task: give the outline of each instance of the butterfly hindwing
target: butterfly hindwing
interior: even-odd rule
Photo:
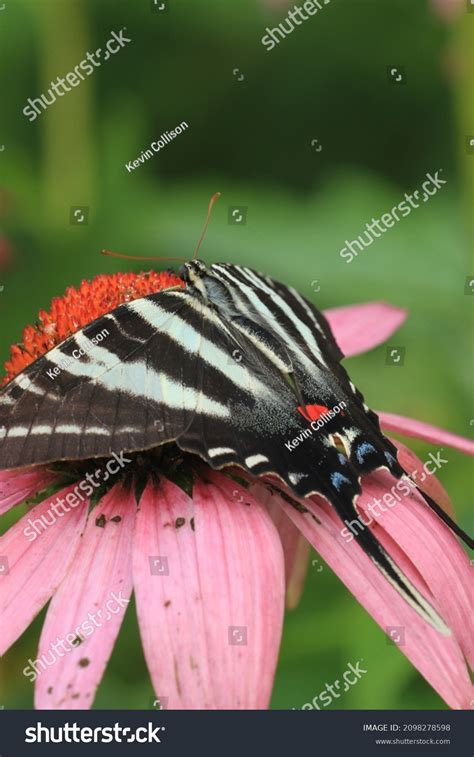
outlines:
[[[344,411],[318,435],[329,441],[337,433],[354,468],[362,474],[383,466],[395,473],[396,449],[381,433],[377,416],[365,405],[363,397],[350,380],[340,361],[343,356],[323,315],[296,291],[245,267],[216,264],[211,267],[211,272],[230,285],[236,307],[250,318],[256,320],[286,346],[294,365],[294,373],[306,405],[323,405],[330,409],[344,403]]]

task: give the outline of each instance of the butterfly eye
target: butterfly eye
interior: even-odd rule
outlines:
[[[178,275],[183,281],[188,282],[189,280],[189,264],[185,264],[181,265],[178,270]]]

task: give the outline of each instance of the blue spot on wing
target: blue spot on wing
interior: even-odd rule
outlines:
[[[352,484],[351,480],[344,475],[338,472],[333,472],[330,476],[332,483],[337,490],[340,490],[343,486],[345,482],[350,485]]]
[[[361,466],[364,462],[364,457],[369,454],[376,452],[375,448],[371,443],[367,442],[363,442],[357,447],[356,454],[357,460]]]

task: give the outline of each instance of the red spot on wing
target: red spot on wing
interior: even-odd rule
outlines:
[[[299,406],[297,409],[303,416],[306,420],[310,421],[315,421],[319,419],[324,413],[329,412],[329,408],[325,406],[319,405],[306,405],[305,407]]]

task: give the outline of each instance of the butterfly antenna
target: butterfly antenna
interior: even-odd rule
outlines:
[[[411,483],[419,494],[430,508],[450,529],[457,536],[471,549],[474,549],[474,539],[462,529],[458,525],[442,507],[416,483],[414,476],[407,471],[397,462],[396,465],[390,472],[399,478],[406,477]]]
[[[186,262],[184,259],[172,257],[157,257],[153,256],[149,257],[141,256],[135,256],[119,253],[106,249],[100,251],[102,255],[130,260],[158,261],[171,261]]]
[[[134,256],[116,252],[106,249],[101,249],[101,255],[130,260],[155,261],[174,261],[183,263],[187,260],[175,257],[138,256]],[[207,231],[214,204],[220,196],[221,192],[216,192],[211,198],[208,207],[207,215],[203,229],[193,257],[193,261],[196,258]]]
[[[207,214],[204,226],[194,254],[192,260],[196,259],[198,252],[206,234],[212,212],[214,205],[219,198],[221,194],[220,192],[216,192],[211,198],[209,202]]]
[[[474,549],[474,539],[462,529],[457,524],[443,509],[437,502],[422,490],[419,486],[415,484],[417,490],[427,504],[437,515],[471,550]]]

